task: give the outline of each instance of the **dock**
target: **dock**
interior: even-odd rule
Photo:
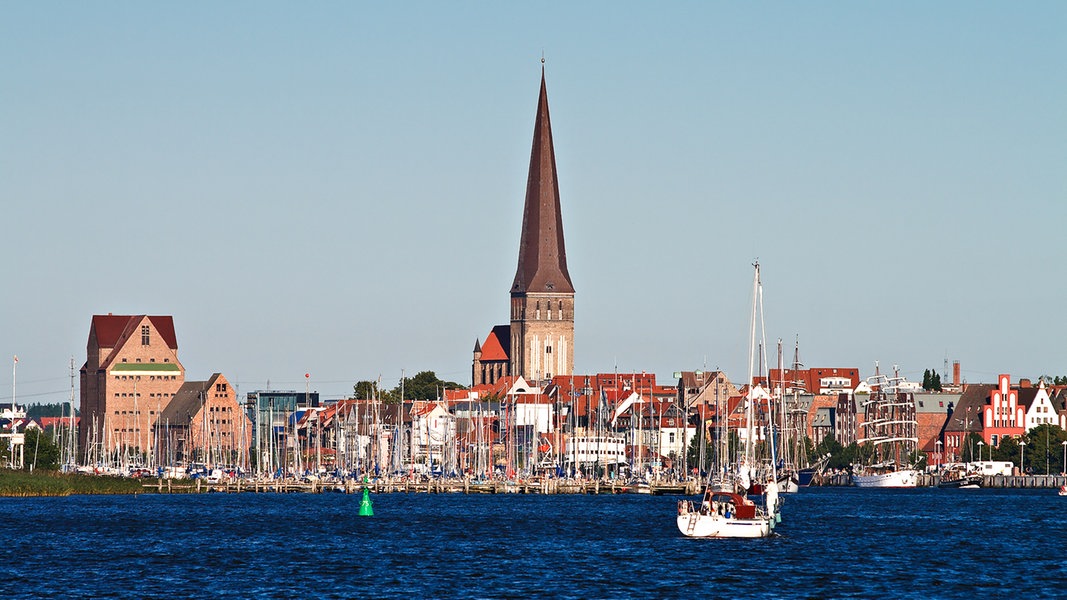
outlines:
[[[186,480],[164,479],[143,483],[144,489],[161,493],[359,493],[366,487],[373,493],[421,493],[430,494],[443,493],[466,494],[586,494],[593,495],[634,493],[634,488],[629,483],[610,480],[536,479],[528,480],[499,480],[441,479],[413,480],[405,478],[392,480],[380,479],[363,482],[352,479],[341,482],[319,481],[239,479],[209,484],[205,479]],[[695,495],[701,491],[701,484],[695,481],[650,483],[648,490],[650,495]]]

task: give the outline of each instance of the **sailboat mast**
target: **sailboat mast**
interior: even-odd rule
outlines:
[[[747,381],[749,392],[746,402],[746,422],[745,461],[746,469],[752,465],[754,448],[754,432],[753,423],[754,417],[752,388],[754,379],[756,344],[756,314],[759,298],[760,274],[760,266],[758,260],[754,265],[754,272],[751,313],[750,312],[748,377]]]

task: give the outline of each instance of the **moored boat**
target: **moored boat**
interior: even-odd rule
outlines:
[[[983,477],[977,474],[969,474],[954,479],[942,480],[938,482],[938,487],[942,489],[977,489],[982,487]]]
[[[911,392],[905,390],[905,379],[897,375],[891,377],[877,374],[867,380],[871,390],[869,397],[864,403],[864,419],[861,437],[856,441],[861,445],[866,444],[872,447],[871,455],[874,465],[853,465],[852,484],[864,488],[914,488],[918,482],[918,472],[911,463],[918,446],[917,428],[914,397]]]
[[[883,470],[873,469],[864,469],[855,471],[852,476],[852,482],[856,487],[867,488],[915,488],[918,480],[918,471],[914,469],[907,469],[887,468]]]

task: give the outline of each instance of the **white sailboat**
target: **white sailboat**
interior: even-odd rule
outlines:
[[[771,431],[772,423],[767,424],[764,448],[770,448],[771,459],[765,463],[756,459],[757,435],[755,407],[759,403],[767,403],[772,398],[759,384],[750,385],[745,404],[744,455],[736,460],[725,461],[725,452],[719,453],[720,463],[710,476],[699,505],[694,505],[692,501],[683,500],[679,502],[676,524],[680,532],[687,537],[712,538],[759,538],[769,536],[780,519],[779,491],[774,460],[774,436]],[[753,382],[756,318],[758,306],[762,325],[762,292],[759,263],[754,264],[753,299],[750,329],[749,364],[749,382]],[[748,495],[755,487],[763,491],[761,496]],[[734,469],[726,468],[728,464],[736,465]]]

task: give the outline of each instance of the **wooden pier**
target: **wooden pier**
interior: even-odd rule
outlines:
[[[376,480],[365,483],[354,480],[339,482],[240,479],[217,483],[208,483],[205,479],[187,480],[177,480],[167,479],[143,483],[144,488],[161,493],[359,493],[366,487],[373,493],[446,493],[469,494],[613,494],[632,493],[633,487],[627,483],[608,480],[591,480],[547,479],[523,481],[492,480],[488,481],[473,481],[468,479],[392,480]],[[666,482],[650,484],[649,493],[653,495],[694,495],[700,492],[700,484],[694,481],[684,482]]]

